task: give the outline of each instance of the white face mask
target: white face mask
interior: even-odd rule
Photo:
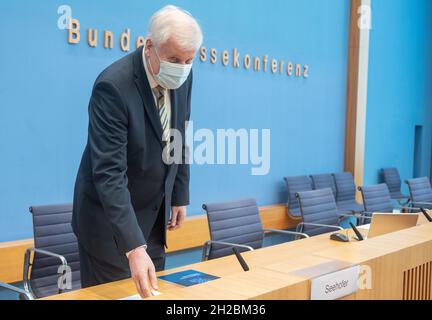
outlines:
[[[155,48],[156,54],[160,62],[160,70],[157,75],[151,70],[153,74],[155,80],[158,84],[166,89],[174,90],[180,88],[187,79],[190,73],[192,68],[192,64],[181,64],[171,63],[160,59],[160,58]],[[151,63],[149,63],[151,69]]]

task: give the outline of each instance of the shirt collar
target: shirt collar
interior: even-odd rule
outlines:
[[[145,56],[145,50],[143,47],[142,54],[143,62],[145,70],[150,86],[152,90],[158,87],[158,83],[155,80],[152,74],[149,70],[147,64],[147,60]]]

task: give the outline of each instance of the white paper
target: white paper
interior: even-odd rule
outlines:
[[[117,300],[143,300],[139,294],[137,294],[135,295],[130,296],[123,298]],[[158,296],[162,294],[161,292],[154,290],[152,290],[152,295],[154,296]]]

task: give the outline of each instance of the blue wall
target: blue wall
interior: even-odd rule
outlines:
[[[432,0],[380,0],[373,2],[372,8],[373,18],[370,45],[369,80],[367,114],[365,163],[365,184],[376,183],[379,179],[379,170],[384,167],[395,166],[399,169],[402,179],[412,178],[414,169],[415,125],[423,126],[422,152],[420,172],[420,176],[428,176],[430,171],[432,126],[432,70],[431,66],[432,48]]]
[[[199,19],[205,34],[205,47],[219,50],[237,48],[243,53],[248,52],[253,55],[268,55],[310,65],[310,79],[295,79],[284,76],[234,69],[197,61],[194,68],[195,81],[192,116],[195,128],[248,128],[271,128],[271,172],[265,176],[251,176],[249,165],[227,166],[192,166],[190,214],[202,214],[201,205],[204,201],[217,201],[249,196],[256,197],[260,205],[284,202],[286,197],[282,177],[288,175],[341,171],[343,162],[349,8],[349,0],[328,1],[316,0],[260,0],[170,1],[189,10]],[[114,50],[104,50],[101,44],[95,49],[87,47],[85,33],[80,44],[73,46],[66,43],[66,31],[57,29],[57,9],[64,1],[49,0],[39,1],[9,0],[1,2],[0,19],[1,46],[0,55],[0,164],[1,172],[0,195],[0,242],[32,236],[31,217],[27,210],[28,205],[71,202],[74,180],[86,139],[87,121],[87,105],[93,81],[104,68],[123,55],[118,46],[117,36],[127,27],[132,28],[132,40],[139,34],[145,35],[148,17],[168,1],[67,1],[72,7],[74,17],[79,19],[83,30],[88,28],[109,29],[114,32],[116,38]],[[405,100],[416,95],[412,92]],[[410,59],[416,52],[412,48]]]

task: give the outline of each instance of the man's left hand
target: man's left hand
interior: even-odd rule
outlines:
[[[181,228],[186,216],[186,207],[184,206],[179,207],[173,206],[172,209],[172,216],[168,223],[168,230],[173,231],[177,230],[177,229]]]

